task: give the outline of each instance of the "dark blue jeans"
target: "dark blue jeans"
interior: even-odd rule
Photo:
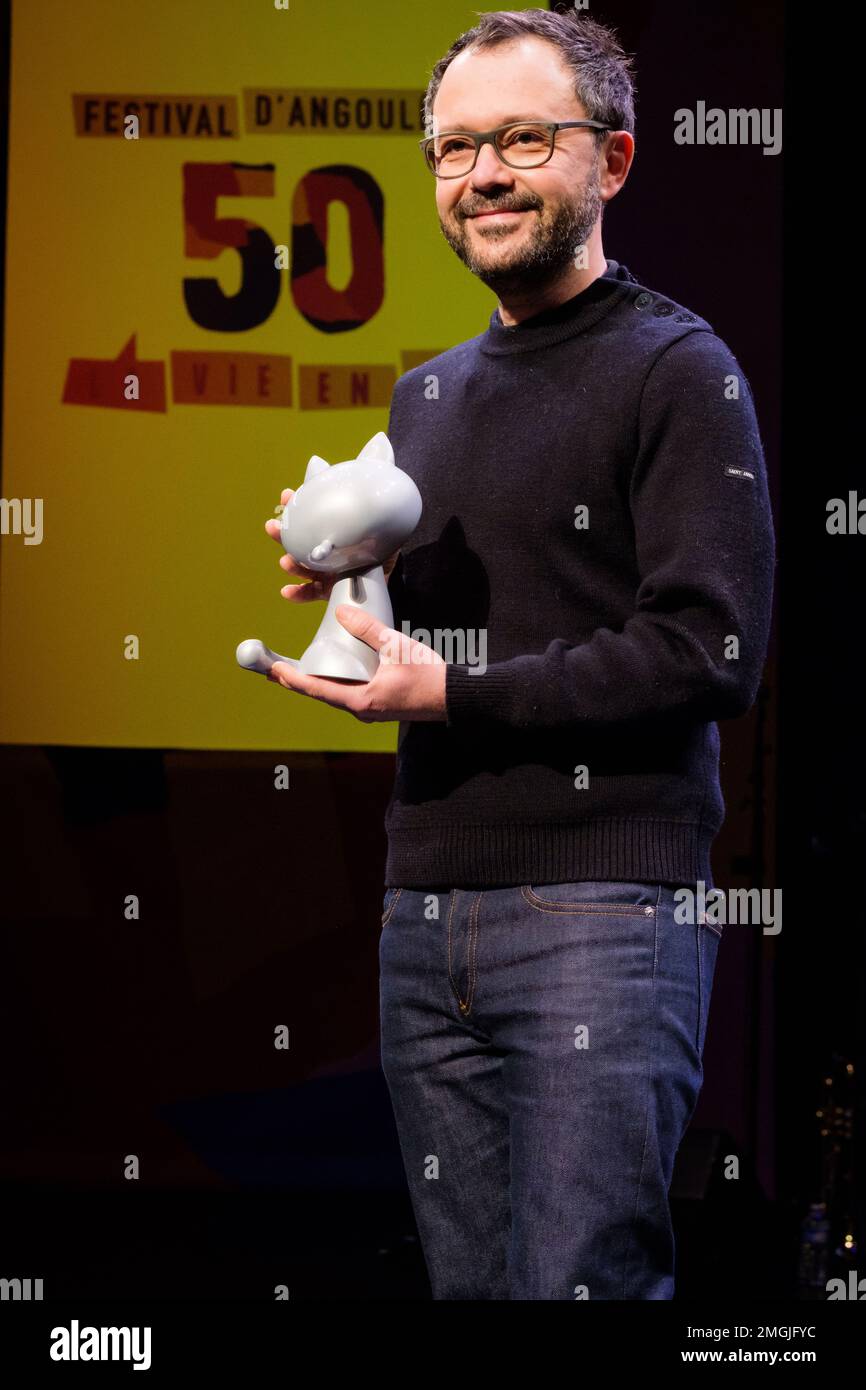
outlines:
[[[380,942],[381,1058],[395,1116],[406,1174],[434,1299],[494,1300],[665,1300],[674,1297],[674,1244],[668,1196],[674,1158],[695,1107],[702,1080],[702,1057],[720,927],[674,921],[674,889],[660,884],[577,882],[492,889],[386,890]]]

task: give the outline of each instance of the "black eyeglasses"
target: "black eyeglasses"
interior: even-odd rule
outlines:
[[[449,131],[426,138],[419,143],[429,169],[437,178],[452,178],[465,176],[475,167],[481,145],[492,143],[500,160],[511,167],[520,168],[537,167],[547,162],[553,154],[556,131],[567,128],[588,128],[608,132],[615,128],[594,120],[585,119],[573,121],[513,123],[485,132]]]

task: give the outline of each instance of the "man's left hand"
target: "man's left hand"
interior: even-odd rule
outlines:
[[[446,721],[445,680],[447,664],[433,649],[388,626],[362,609],[341,603],[335,610],[335,616],[344,628],[379,653],[379,667],[368,683],[351,682],[304,674],[283,662],[275,662],[267,678],[289,689],[350,712],[362,722],[409,721]]]

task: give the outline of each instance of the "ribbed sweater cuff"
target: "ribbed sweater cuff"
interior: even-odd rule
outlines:
[[[508,725],[516,722],[513,718],[514,696],[514,674],[502,664],[490,666],[483,673],[476,667],[449,663],[446,672],[446,722],[449,727],[460,727],[471,724],[492,721]]]

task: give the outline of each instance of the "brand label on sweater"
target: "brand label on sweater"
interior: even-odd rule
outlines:
[[[754,481],[755,475],[752,471],[734,466],[726,466],[724,471],[726,475],[734,477],[742,477]]]

